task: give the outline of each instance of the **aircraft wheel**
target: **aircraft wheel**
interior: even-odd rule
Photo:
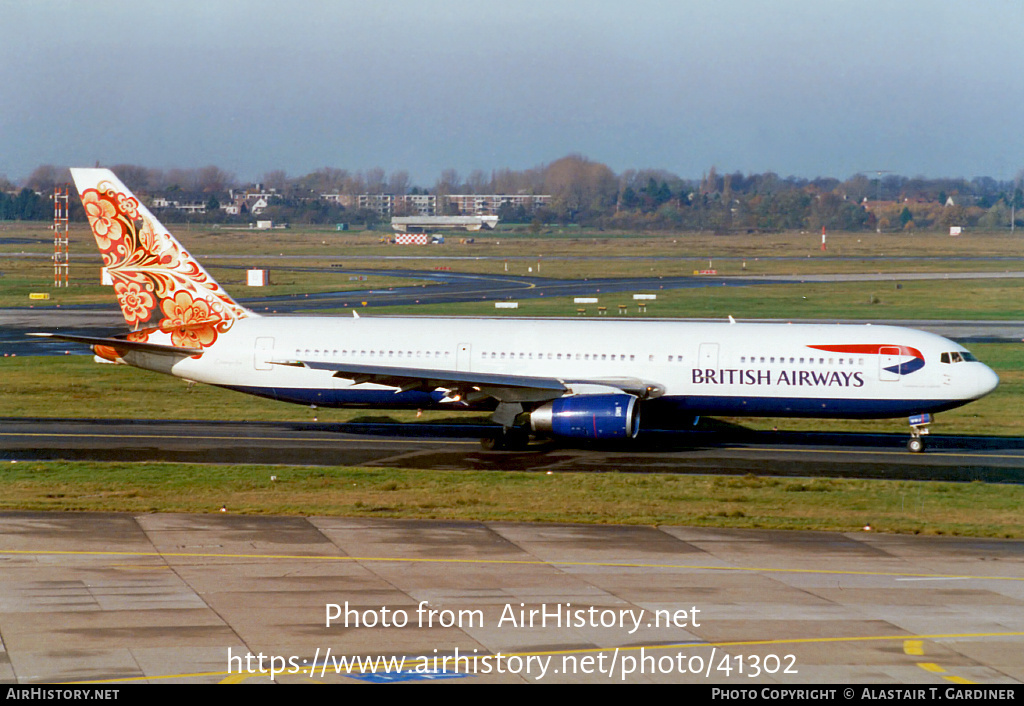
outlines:
[[[492,437],[486,437],[481,440],[481,445],[484,450],[491,451],[509,451],[522,450],[526,448],[529,442],[529,434],[521,429],[514,428],[503,430],[498,436]]]
[[[923,452],[925,448],[925,444],[923,439],[919,437],[915,437],[910,439],[907,443],[907,447],[910,452],[915,453],[919,453]]]

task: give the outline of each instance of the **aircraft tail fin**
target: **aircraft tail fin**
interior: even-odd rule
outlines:
[[[207,348],[237,320],[256,315],[235,302],[109,169],[76,168],[71,171],[91,228],[127,323],[134,331],[155,343],[169,340],[169,345],[188,348]]]

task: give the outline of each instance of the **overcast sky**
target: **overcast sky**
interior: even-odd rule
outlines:
[[[132,163],[161,168],[217,165],[249,180],[279,168],[296,177],[321,167],[407,169],[417,185],[432,186],[442,169],[527,169],[576,152],[620,171],[631,168],[661,168],[696,178],[708,169],[846,178],[859,171],[886,170],[908,175],[1012,178],[1024,165],[1024,3],[1019,0],[828,0],[720,0],[709,2],[642,0],[385,0],[377,2],[338,0],[131,0],[0,0],[0,173],[18,181],[40,164],[84,166]]]

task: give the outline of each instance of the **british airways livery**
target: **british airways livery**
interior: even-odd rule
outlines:
[[[690,418],[701,415],[878,418],[911,416],[910,450],[921,451],[931,413],[954,408],[986,395],[998,385],[998,376],[961,346],[938,335],[900,327],[861,325],[702,323],[664,320],[502,319],[473,318],[260,316],[236,303],[108,169],[72,169],[72,174],[130,332],[109,338],[41,334],[89,344],[100,358],[277,400],[328,407],[489,408],[503,432],[488,445],[505,449],[524,445],[532,435],[568,440],[633,438],[641,430],[641,410]]]

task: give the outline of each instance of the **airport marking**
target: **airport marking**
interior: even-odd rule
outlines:
[[[1024,581],[1024,577],[953,574],[932,574],[843,570],[701,565],[633,562],[587,562],[552,560],[474,559],[403,557],[374,557],[315,555],[246,554],[224,553],[83,551],[71,550],[30,550],[0,549],[0,555],[29,556],[91,556],[181,558],[264,559],[314,561],[334,561],[341,562],[447,564],[566,567],[642,568],[647,569],[680,569],[704,571],[726,571],[772,573],[890,577],[904,577],[941,580],[950,579],[962,579],[1006,581]]]
[[[923,645],[923,641],[919,640],[904,640],[904,653],[913,656],[921,656],[924,654]]]
[[[621,652],[628,652],[690,648],[762,647],[768,646],[830,644],[896,641],[908,639],[906,635],[881,635],[814,638],[792,638],[769,640],[753,640],[702,642],[689,642],[649,645],[633,645],[614,648]],[[205,677],[227,677],[219,683],[237,683],[246,678],[269,674],[269,670],[261,673],[243,674],[227,671],[119,678],[70,682],[65,684],[91,684]],[[1023,637],[1024,632],[991,633],[960,633],[919,635],[914,637],[923,640],[998,638],[1005,637]],[[553,656],[607,652],[613,647],[599,647],[519,653],[501,653],[510,657]],[[297,674],[303,674],[316,669],[318,665],[309,665],[301,668]],[[950,676],[944,678],[957,683],[974,683],[962,678]]]
[[[765,447],[743,447],[730,447],[753,452],[787,452],[811,454],[873,455],[894,454],[904,457],[908,456],[906,451],[898,446],[891,449],[865,450],[827,448],[817,449],[798,448],[787,446]],[[973,458],[986,459],[1022,459],[1022,454],[991,454],[963,451],[947,452],[928,450],[927,457],[934,457]]]
[[[283,437],[254,436],[248,437],[209,435],[147,434],[132,434],[127,437],[123,434],[86,433],[4,432],[0,432],[0,437],[110,439],[150,439],[216,441],[236,441],[240,439],[266,441],[294,442],[305,441],[328,442],[341,445],[360,442],[398,445],[435,444],[476,446],[480,442],[450,438],[432,438],[424,437],[393,439],[372,435],[362,435],[357,438],[336,438],[328,436],[305,436]],[[722,452],[758,453],[757,452],[872,456],[897,455],[904,459],[906,452],[898,448],[870,450],[836,449],[831,448],[811,449],[786,446],[770,447],[730,446],[722,446]],[[1007,459],[1022,460],[1023,454],[993,454],[963,451],[943,452],[933,450],[928,452],[929,457],[988,460]],[[121,446],[117,448],[132,448],[129,446]]]
[[[944,580],[963,580],[969,578],[964,576],[940,576],[936,577],[924,577],[902,578],[895,580],[902,581],[921,581]]]
[[[401,444],[445,443],[467,445],[478,445],[478,441],[470,441],[450,439],[431,440],[427,437],[407,439],[389,439],[368,435],[355,438],[309,437],[305,436],[283,437],[253,436],[249,437],[204,435],[146,434],[132,434],[127,437],[123,434],[84,433],[38,433],[0,432],[0,437],[82,438],[153,439],[188,440],[237,441],[241,439],[258,441],[283,441],[287,442],[308,441],[343,443],[348,443],[367,440],[376,443]]]
[[[919,662],[915,665],[930,673],[943,675],[943,679],[954,683],[963,684],[973,684],[977,682],[953,675],[949,675],[946,669],[935,663],[927,662]],[[908,640],[904,640],[904,653],[911,656],[924,656],[923,640]]]

